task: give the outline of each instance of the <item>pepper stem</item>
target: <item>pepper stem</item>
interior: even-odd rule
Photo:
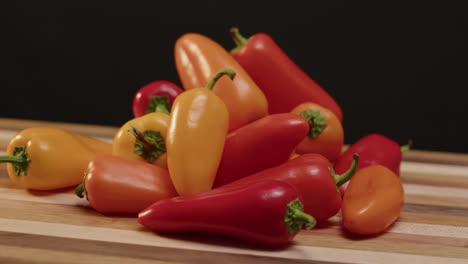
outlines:
[[[345,183],[350,180],[355,173],[357,169],[359,158],[359,156],[356,152],[353,156],[353,160],[351,165],[350,167],[347,171],[340,175],[335,173],[334,169],[331,167],[329,167],[329,170],[334,179],[335,182],[337,187],[339,187]]]
[[[299,232],[304,224],[305,224],[306,229],[310,229],[314,228],[317,222],[315,218],[308,214],[303,211],[304,209],[303,204],[298,200],[300,199],[296,199],[292,201],[287,205],[287,210],[284,221],[288,228],[289,233],[295,233]]]
[[[130,124],[130,128],[129,132],[133,134],[136,138],[134,148],[134,152],[148,162],[151,163],[162,155],[166,152],[165,141],[162,135],[159,131],[148,130],[141,132],[134,127],[134,126]]]
[[[411,139],[407,142],[409,143],[400,147],[400,151],[403,153],[408,151],[412,148],[413,144],[413,142]]]
[[[233,52],[237,51],[243,47],[248,41],[250,39],[248,39],[241,35],[238,28],[237,27],[234,27],[230,28],[230,34],[232,39],[236,45],[236,47],[232,49]]]
[[[0,163],[6,162],[11,163],[12,163],[13,168],[17,176],[26,176],[29,163],[30,163],[30,158],[28,154],[25,146],[18,146],[13,149],[13,155],[0,156]]]
[[[212,90],[215,84],[222,76],[227,75],[228,75],[231,80],[233,80],[236,75],[236,74],[233,70],[226,68],[223,69],[217,72],[209,82],[206,87],[207,89]]]
[[[169,97],[165,95],[161,95],[163,96],[152,96],[150,97],[146,113],[159,112],[166,113],[164,114],[169,114],[171,108],[169,102]]]
[[[85,171],[82,183],[77,186],[74,191],[75,191],[75,193],[79,198],[83,198],[85,194],[86,196],[87,201],[88,199],[87,191],[86,189],[85,182],[87,174]]]
[[[308,109],[300,113],[300,116],[304,117],[308,122],[309,124],[309,137],[313,139],[319,136],[327,126],[327,123],[325,118],[322,112],[319,110]]]

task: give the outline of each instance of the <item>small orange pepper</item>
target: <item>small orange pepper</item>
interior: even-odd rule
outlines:
[[[125,123],[114,136],[113,145],[113,155],[130,159],[148,162],[163,168],[167,168],[167,163],[166,146],[165,141],[170,119],[169,115],[159,112],[152,112],[139,117],[137,117]]]
[[[296,151],[297,154],[316,153],[323,155],[332,163],[341,153],[344,142],[344,130],[340,121],[332,111],[316,103],[306,102],[308,103],[303,103],[295,107],[291,112],[302,116],[307,119],[310,125],[310,131],[308,136],[297,146]]]
[[[13,183],[22,188],[36,190],[52,190],[75,186],[79,184],[82,180],[84,171],[87,167],[88,163],[99,154],[109,154],[111,149],[111,144],[92,138],[74,133],[60,128],[44,127],[33,127],[22,130],[10,141],[6,151],[8,156],[0,156],[0,162],[8,162],[7,167],[8,174]]]
[[[221,159],[228,130],[229,120],[229,115],[228,110],[224,102],[217,96],[211,90],[216,82],[226,74],[232,79],[236,76],[235,72],[229,69],[223,69],[214,75],[213,79],[204,87],[188,90],[176,97],[172,107],[171,118],[166,140],[167,144],[168,167],[173,184],[179,195],[193,194],[210,190],[213,185]]]
[[[404,190],[401,182],[399,176],[387,168],[381,165],[372,165],[358,170],[350,181],[343,198],[342,209],[342,221],[344,228],[352,233],[363,235],[373,235],[383,232],[391,226],[399,217],[404,201]]]
[[[154,166],[146,162],[109,155],[99,155],[89,163],[84,174],[83,182],[75,188],[75,192],[78,197],[82,198],[85,196],[92,208],[101,213],[123,213],[136,214],[145,209],[153,203],[162,199],[173,197],[177,195],[170,178],[168,170],[157,166]]]
[[[236,79],[232,81],[227,79],[222,79],[218,81],[212,90],[225,103],[229,113],[229,131],[233,131],[249,123],[268,115],[268,102],[265,95],[243,68],[225,48],[215,41],[206,36],[196,33],[186,33],[177,39],[174,49],[176,69],[184,89],[188,90],[204,86],[220,70],[224,68],[232,69],[236,74]]]

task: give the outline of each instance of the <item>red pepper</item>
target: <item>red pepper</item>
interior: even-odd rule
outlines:
[[[247,39],[241,36],[237,28],[231,28],[231,35],[237,47],[230,51],[232,55],[237,61],[248,73],[264,93],[268,101],[270,114],[285,112],[289,112],[298,105],[305,102],[313,102],[331,110],[338,118],[341,122],[343,119],[342,110],[335,100],[330,94],[308,75],[296,64],[287,55],[270,36],[264,33],[258,33]]]
[[[225,143],[222,159],[218,168],[217,175],[215,179],[214,188],[229,183],[252,174],[281,164],[287,161],[297,145],[306,137],[309,131],[309,124],[303,117],[290,113],[269,115],[246,125],[228,134]]]
[[[220,188],[200,193],[167,199],[156,202],[138,215],[138,222],[149,229],[166,232],[206,232],[220,234],[253,243],[266,246],[279,247],[287,245],[301,229],[304,223],[309,229],[316,225],[314,218],[306,214],[302,210],[301,198],[297,191],[289,184],[279,181],[263,181],[255,184],[238,188]]]
[[[353,158],[353,154],[356,153],[359,155],[360,159],[357,169],[361,169],[371,165],[382,165],[393,171],[396,175],[400,175],[400,166],[402,159],[402,151],[405,151],[410,145],[402,147],[395,141],[381,134],[373,133],[360,138],[338,157],[334,164],[334,169],[336,173],[342,173],[347,170],[351,163]],[[349,182],[342,185],[340,188],[342,195],[344,194]]]
[[[132,109],[135,117],[141,116],[151,112],[161,112],[169,114],[172,104],[175,99],[178,95],[185,91],[175,84],[169,81],[163,80],[158,80],[149,83],[140,88],[134,96],[133,101]]]
[[[235,181],[219,188],[234,186],[247,186],[261,181],[270,180],[279,180],[284,181],[294,186],[303,198],[304,210],[306,213],[315,217],[317,221],[324,221],[335,215],[341,209],[341,196],[337,188],[338,187],[349,180],[354,174],[359,157],[356,155],[353,163],[349,170],[342,175],[338,175],[333,172],[332,165],[326,158],[319,154],[313,153],[307,153],[282,164],[262,171]]]

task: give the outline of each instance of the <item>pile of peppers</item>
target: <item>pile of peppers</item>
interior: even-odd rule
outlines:
[[[6,162],[9,178],[20,188],[42,191],[74,191],[77,199],[86,199],[94,210],[104,215],[123,214],[133,215],[139,224],[157,232],[184,232],[215,233],[249,243],[272,247],[285,247],[299,234],[338,216],[345,231],[361,236],[382,234],[398,220],[404,201],[404,192],[400,177],[400,167],[403,152],[408,151],[411,145],[400,146],[397,142],[382,134],[370,133],[346,147],[343,123],[343,112],[338,103],[323,87],[291,60],[271,36],[260,32],[246,39],[235,27],[229,31],[236,47],[228,49],[209,37],[198,33],[185,33],[174,42],[174,61],[181,85],[172,80],[155,80],[138,89],[132,100],[133,119],[124,122],[110,143],[59,128],[43,127],[32,127],[19,132],[10,142],[5,156],[0,157],[0,162]]]

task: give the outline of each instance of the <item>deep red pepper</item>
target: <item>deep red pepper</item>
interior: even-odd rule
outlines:
[[[368,166],[377,164],[382,165],[393,171],[396,175],[400,175],[400,166],[402,159],[402,153],[408,146],[401,147],[397,142],[379,133],[371,133],[359,139],[354,143],[344,152],[338,157],[334,164],[334,169],[336,173],[342,173],[347,170],[351,163],[353,158],[353,154],[356,153],[360,156],[360,161],[358,165],[358,170]],[[339,188],[343,196],[349,182],[344,184]]]
[[[279,247],[287,245],[301,229],[305,223],[307,228],[312,228],[316,225],[314,218],[302,212],[301,198],[295,188],[284,182],[270,180],[272,181],[264,181],[251,185],[233,188],[220,188],[200,193],[167,199],[156,202],[140,213],[138,217],[138,222],[149,229],[166,232],[206,232],[220,234],[265,246]]]
[[[307,136],[310,129],[307,120],[295,114],[289,113],[275,114],[269,115],[246,125],[228,134],[225,142],[223,154],[213,186],[216,187],[229,183],[252,174],[278,165],[287,161],[297,145]]]
[[[267,169],[220,187],[221,188],[235,186],[247,186],[261,181],[270,180],[279,180],[284,181],[294,186],[303,198],[304,210],[308,214],[312,215],[318,221],[324,221],[337,214],[341,207],[341,196],[337,188],[350,179],[354,174],[359,158],[356,154],[352,165],[343,175],[338,175],[333,172],[332,164],[322,155],[314,153],[307,153],[286,162],[280,165]]]
[[[342,109],[331,95],[296,64],[278,45],[270,36],[264,33],[258,33],[247,39],[241,36],[237,28],[231,28],[231,35],[237,47],[231,50],[231,54],[248,73],[264,93],[268,101],[270,114],[285,112],[289,112],[298,105],[305,102],[313,102],[331,110],[338,118],[341,122],[343,119]]]
[[[134,116],[137,117],[144,115],[151,112],[161,112],[169,114],[172,104],[175,99],[178,95],[184,91],[184,90],[174,83],[164,80],[157,80],[149,83],[145,85],[138,90],[134,96],[133,101],[132,107]]]

